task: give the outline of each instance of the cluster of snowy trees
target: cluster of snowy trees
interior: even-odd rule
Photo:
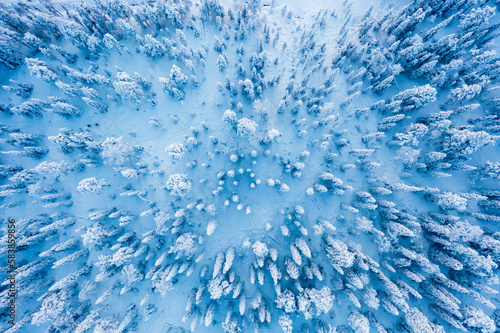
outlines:
[[[201,331],[214,324],[226,333],[281,329],[285,332],[444,332],[453,330],[492,333],[500,328],[498,293],[500,261],[500,205],[498,143],[500,104],[497,94],[499,77],[497,4],[489,1],[420,0],[383,12],[373,6],[357,18],[350,0],[340,5],[342,13],[323,9],[308,21],[300,21],[285,5],[264,8],[259,0],[225,7],[218,0],[203,0],[196,9],[190,1],[150,1],[132,5],[124,1],[101,0],[74,4],[20,2],[0,5],[0,66],[3,74],[0,109],[0,210],[16,215],[18,317],[15,325],[0,324],[1,331],[135,332],[143,330],[142,321],[164,322],[162,307],[173,293],[188,295],[179,330]],[[143,143],[144,127],[136,123],[139,132],[121,133],[90,120],[146,112],[155,139],[151,147]],[[0,251],[6,268],[8,233],[0,228]],[[0,308],[6,309],[10,301],[6,282],[0,287]],[[125,70],[114,66],[115,59],[132,59]],[[336,29],[341,15],[342,25],[334,41],[323,38]],[[192,291],[182,289],[186,280],[195,281]]]

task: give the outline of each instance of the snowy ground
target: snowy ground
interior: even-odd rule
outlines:
[[[416,1],[410,4],[389,2],[263,1],[261,7],[230,0],[218,2],[139,2],[98,1],[90,3],[55,1],[53,7],[39,3],[0,7],[2,26],[0,84],[16,88],[14,80],[35,87],[24,97],[7,87],[0,91],[0,195],[2,280],[8,276],[8,217],[16,220],[17,305],[15,325],[8,323],[8,283],[0,289],[0,306],[6,309],[0,327],[5,332],[252,332],[412,332],[461,331],[496,332],[500,326],[498,291],[500,255],[499,211],[498,80],[500,70],[493,3]],[[167,185],[175,174],[185,174],[187,181],[171,189]],[[242,118],[254,121],[255,133],[244,135]],[[49,149],[38,156],[23,156],[32,146]],[[165,150],[181,143],[178,161]],[[47,254],[47,250],[70,241],[74,246]],[[185,83],[171,76],[176,65],[185,76]],[[241,86],[246,79],[254,87],[250,93]],[[83,255],[63,264],[60,260],[79,253]],[[175,190],[188,184],[185,194],[175,196]],[[428,32],[452,16],[434,35]],[[93,177],[100,185],[84,187]],[[73,62],[61,50],[77,55]],[[282,305],[289,289],[292,298]],[[60,116],[78,109],[80,114]]]

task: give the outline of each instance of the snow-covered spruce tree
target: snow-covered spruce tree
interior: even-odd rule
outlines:
[[[100,154],[103,159],[104,163],[116,167],[120,167],[125,166],[129,158],[132,154],[135,149],[123,141],[122,137],[116,138],[112,137],[108,137],[100,144],[101,150]]]
[[[124,102],[129,103],[135,103],[137,104],[142,102],[144,98],[144,93],[143,89],[138,82],[134,78],[124,71],[121,71],[116,74],[116,81],[113,82],[113,86],[117,94],[121,97]]]
[[[69,103],[64,102],[60,101],[55,101],[57,102],[51,103],[52,111],[53,112],[61,116],[69,118],[72,117],[81,115],[81,110],[80,110],[75,106]]]
[[[377,0],[369,7],[350,2],[322,3],[295,3],[204,0],[197,4],[190,1],[99,1],[78,3],[17,1],[0,4],[0,152],[0,210],[6,223],[0,230],[0,252],[5,268],[11,258],[9,218],[15,218],[17,319],[0,321],[1,332],[139,332],[143,331],[304,332],[496,332],[500,328],[497,293],[500,267],[498,134],[500,121],[497,3],[490,1],[430,1],[396,2],[389,7]],[[0,310],[8,315],[11,298],[7,279],[0,290]],[[166,305],[185,301],[185,308],[173,309]]]
[[[181,69],[177,66],[173,64],[170,74],[170,78],[160,77],[159,80],[160,84],[163,90],[171,94],[170,95],[178,100],[183,100],[186,95],[184,89],[188,81],[188,77],[182,73]]]
[[[255,122],[245,117],[240,119],[237,122],[237,134],[243,137],[247,138],[251,138],[255,137],[258,126]]]
[[[181,197],[187,194],[191,189],[191,181],[187,175],[182,173],[178,173],[170,175],[168,180],[166,183],[166,187],[168,191],[170,191],[171,195]]]
[[[483,146],[494,144],[497,137],[490,134],[484,131],[474,131],[453,129],[450,130],[443,143],[443,151],[462,155],[467,155],[471,154],[476,151]]]
[[[165,149],[165,150],[171,158],[172,162],[174,163],[182,159],[186,153],[187,149],[182,143],[174,143],[170,145]]]
[[[103,179],[98,180],[94,177],[90,178],[87,178],[80,181],[76,190],[82,193],[93,193],[100,194],[102,191],[106,186],[107,185],[105,180]]]
[[[18,85],[16,86],[18,87],[14,86],[6,85],[2,86],[4,89],[19,96],[23,98],[28,98],[30,97],[34,87],[33,84],[23,83],[11,79],[8,81],[12,84]]]
[[[40,79],[46,82],[50,83],[56,81],[58,77],[58,75],[46,65],[46,63],[36,58],[26,58],[25,61],[32,76]]]

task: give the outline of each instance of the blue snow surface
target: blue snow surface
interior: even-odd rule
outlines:
[[[146,333],[217,332],[354,333],[500,332],[500,148],[500,115],[499,0],[338,1],[142,0],[62,0],[6,1],[0,2],[0,332]]]

